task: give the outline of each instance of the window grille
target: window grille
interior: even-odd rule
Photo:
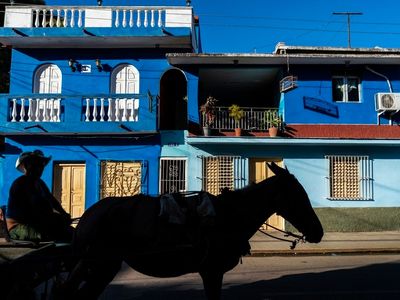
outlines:
[[[339,102],[360,102],[360,78],[356,76],[332,76],[332,92],[333,100]]]
[[[328,181],[328,185],[329,194],[328,199],[335,200],[372,200],[372,165],[368,156],[326,156],[329,172]]]
[[[142,177],[142,163],[137,161],[101,161],[101,176],[100,197],[101,199],[106,197],[115,196],[119,197],[126,196],[132,196],[141,193]]]
[[[187,161],[186,159],[176,158],[161,158],[160,163],[160,184],[159,188],[160,194],[178,192],[187,191],[187,170],[186,172]]]
[[[244,166],[244,161],[241,157],[235,156],[211,156],[209,157],[202,157],[202,179],[203,190],[215,195],[219,195],[223,188],[227,188],[231,190],[243,187],[245,185]]]

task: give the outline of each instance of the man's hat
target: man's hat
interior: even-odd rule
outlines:
[[[46,158],[41,150],[35,150],[33,151],[29,151],[21,153],[16,162],[16,169],[23,173],[24,173],[24,162],[28,159],[32,158],[41,159],[44,163],[46,166],[51,159],[51,156],[47,157]]]

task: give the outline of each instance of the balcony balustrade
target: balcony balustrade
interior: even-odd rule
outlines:
[[[121,131],[119,125],[123,124],[133,131],[156,131],[156,116],[155,101],[144,95],[137,94],[103,95],[96,96],[74,95],[34,94],[33,95],[23,96],[2,95],[0,98],[0,123],[5,124],[5,132],[19,132],[38,124],[48,132],[63,132],[88,133]]]
[[[240,119],[238,125],[233,118],[229,116],[229,107],[216,107],[216,114],[214,122],[212,128],[222,131],[229,130],[233,130],[237,127],[250,131],[264,131],[271,127],[271,123],[274,118],[278,117],[278,108],[248,107],[241,107],[243,110],[243,117]],[[202,125],[205,126],[205,121],[202,117]]]
[[[135,6],[91,7],[79,6],[72,7],[62,6],[6,6],[4,27],[21,28],[43,28],[106,27],[120,28],[175,27],[192,27],[192,11],[190,7],[163,7]]]

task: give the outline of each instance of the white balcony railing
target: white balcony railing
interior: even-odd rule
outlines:
[[[122,98],[115,97],[111,98],[85,98],[83,105],[85,113],[84,121],[87,122],[98,122],[96,121],[104,122],[106,121],[111,122],[113,121],[118,122],[122,121],[133,122],[137,122],[139,113],[139,99],[129,98]]]
[[[10,118],[11,122],[60,122],[61,108],[61,98],[12,98],[11,101],[11,109]]]
[[[179,27],[192,27],[192,11],[190,7],[155,7],[133,6],[97,7],[93,6],[89,7],[79,6],[74,7],[60,6],[6,6],[4,27],[21,28],[36,28],[79,27],[112,27],[116,28]]]
[[[271,120],[278,117],[278,108],[242,107],[244,113],[243,117],[239,120],[239,124],[236,124],[236,122],[233,118],[229,116],[229,111],[228,107],[217,107],[214,122],[211,127],[218,130],[234,130],[238,126],[244,130],[253,131],[264,131],[271,127]],[[206,120],[202,119],[202,125],[205,126],[205,121]]]

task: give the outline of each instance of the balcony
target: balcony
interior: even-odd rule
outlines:
[[[244,114],[243,118],[239,122],[239,127],[247,131],[268,131],[268,128],[271,127],[271,123],[273,118],[278,117],[278,108],[256,107],[242,107]],[[228,107],[216,107],[216,114],[214,122],[211,128],[221,131],[232,131],[238,126],[233,118],[229,116],[229,111]],[[205,121],[202,117],[201,122],[203,128],[205,125]]]
[[[156,104],[151,97],[146,95],[130,94],[106,95],[75,95],[34,94],[23,96],[3,95],[0,99],[0,121],[3,125],[2,133],[6,135],[39,133],[78,134],[111,134],[151,132],[156,132]]]
[[[192,33],[194,26],[192,7],[181,7],[123,6],[102,7],[90,6],[6,6],[5,11],[4,28],[0,28],[0,42],[6,45],[22,48],[46,46],[55,48],[70,47],[139,47],[147,46],[168,47],[172,46],[179,47],[192,47]]]

